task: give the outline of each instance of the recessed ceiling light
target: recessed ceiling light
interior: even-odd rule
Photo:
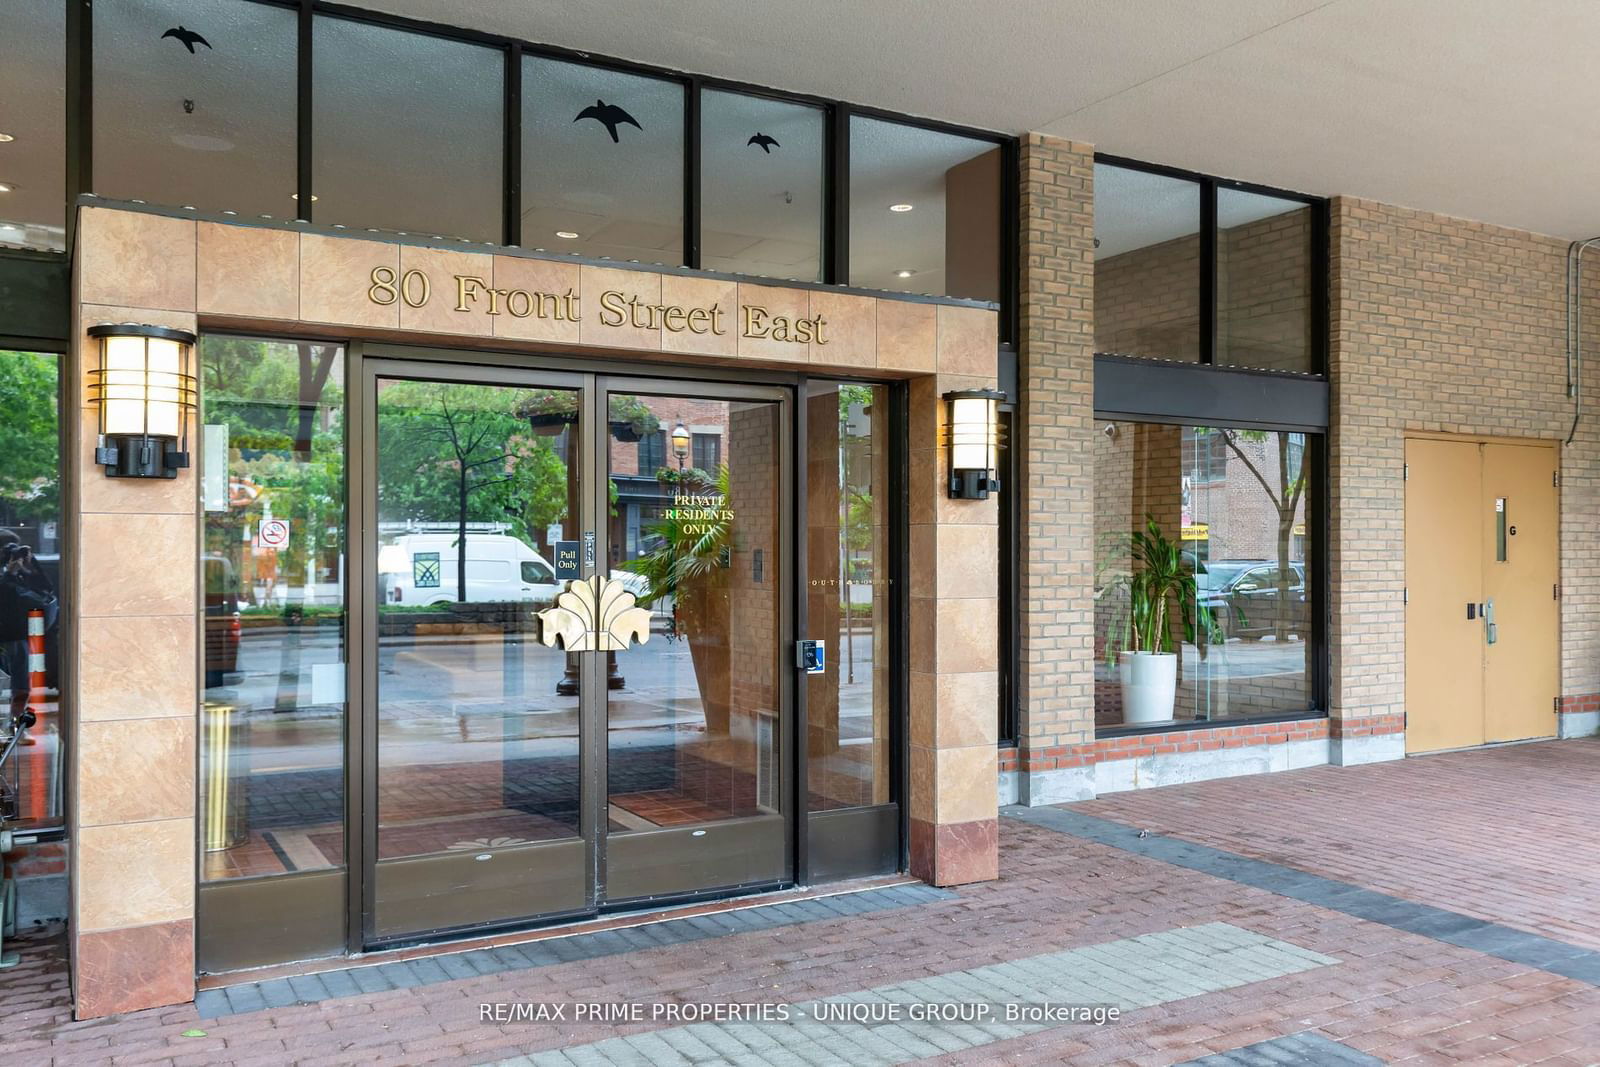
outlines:
[[[319,200],[318,196],[314,194],[310,198],[311,202],[315,203]],[[298,200],[299,196],[297,192],[291,194],[291,199]]]
[[[7,133],[0,132],[0,143],[8,143],[15,140],[14,135]]]
[[[564,239],[572,240],[580,238],[580,234],[576,232],[564,230],[555,231],[555,236]]]
[[[913,210],[914,205],[907,203],[897,203],[889,206],[890,211],[898,213],[908,212]]]
[[[8,193],[15,190],[15,186],[11,184],[3,182],[0,182],[0,193]]]
[[[902,269],[895,272],[895,276],[902,279],[911,277],[916,273],[912,270],[906,269]]]

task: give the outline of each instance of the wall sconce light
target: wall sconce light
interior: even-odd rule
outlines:
[[[188,437],[189,416],[195,406],[195,380],[189,364],[196,335],[184,330],[127,323],[94,325],[86,332],[99,343],[99,366],[90,371],[88,399],[99,411],[99,435],[94,461],[104,466],[107,477],[175,479],[177,470],[189,466]]]
[[[953,499],[985,499],[1002,488],[996,476],[999,433],[998,404],[1006,395],[992,390],[951,391],[943,395],[947,405],[947,436],[949,479],[948,496]]]

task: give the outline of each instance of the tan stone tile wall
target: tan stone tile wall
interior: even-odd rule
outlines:
[[[96,210],[92,225],[78,227],[74,350],[67,379],[80,424],[68,450],[72,543],[80,546],[68,608],[76,625],[74,726],[69,750],[76,801],[71,805],[73,970],[78,1015],[88,1017],[162,1004],[191,997],[194,989],[195,767],[197,691],[197,504],[193,470],[159,481],[108,479],[93,461],[98,418],[85,397],[89,371],[98,366],[98,346],[84,332],[95,323],[129,321],[195,330],[197,233],[194,221]]]
[[[997,677],[997,502],[949,501],[945,494],[945,452],[939,445],[945,390],[994,386],[997,318],[993,310],[669,275],[208,222],[102,207],[80,210],[75,278],[76,320],[72,402],[84,425],[70,444],[71,513],[81,569],[68,608],[78,637],[75,769],[79,801],[72,806],[73,929],[77,1012],[91,1016],[188,1000],[194,991],[195,744],[198,703],[198,504],[194,469],[159,482],[108,480],[92,462],[93,414],[84,401],[84,374],[94,359],[83,329],[108,320],[197,328],[201,324],[292,334],[309,331],[446,344],[507,340],[545,344],[594,344],[647,357],[659,352],[789,367],[915,376],[911,420],[913,573],[928,579],[912,615],[923,624],[913,635],[913,850],[918,873],[945,884],[996,877],[997,815],[993,784]],[[601,291],[630,292],[643,301],[723,307],[723,333],[675,331],[667,324],[594,334]],[[743,337],[738,319],[745,304],[759,304],[770,315],[826,317],[828,344]],[[492,315],[494,289],[563,294],[585,302],[580,322],[562,313]],[[376,267],[397,289],[389,304],[368,299]],[[455,275],[482,279],[474,289]]]
[[[939,306],[936,315],[938,375],[915,378],[909,388],[910,482],[910,849],[912,873],[940,885],[991,879],[998,876],[998,803],[994,785],[998,682],[998,496],[979,501],[949,499],[944,392],[993,387],[997,352],[996,323],[964,309]]]

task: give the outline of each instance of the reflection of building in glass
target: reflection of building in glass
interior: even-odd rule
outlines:
[[[1096,577],[1096,723],[1102,727],[1122,724],[1124,709],[1119,654],[1124,647],[1119,627],[1128,607],[1126,578],[1142,569],[1132,536],[1151,521],[1180,548],[1185,567],[1193,573],[1193,593],[1184,605],[1196,623],[1194,637],[1186,637],[1181,615],[1174,607],[1172,639],[1179,651],[1178,680],[1172,715],[1175,720],[1249,717],[1305,710],[1311,699],[1309,673],[1312,573],[1305,556],[1307,500],[1312,487],[1306,477],[1305,434],[1232,428],[1107,421],[1096,438],[1095,487]]]
[[[673,494],[673,478],[688,471],[704,472],[705,478],[694,478],[714,485],[726,450],[723,445],[728,432],[728,404],[722,401],[658,396],[648,398],[648,412],[642,427],[614,420],[608,446],[611,476],[615,494],[610,516],[612,564],[640,558],[659,546],[659,537],[650,531]],[[690,433],[689,446],[680,457],[675,450],[671,435],[680,424]],[[639,402],[637,397],[612,396],[612,406]]]

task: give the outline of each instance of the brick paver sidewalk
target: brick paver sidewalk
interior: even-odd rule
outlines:
[[[847,914],[801,915],[618,951],[292,1005],[203,1017],[191,1005],[84,1023],[70,1022],[59,938],[31,936],[23,968],[0,974],[5,1015],[0,1064],[157,1063],[189,1064],[582,1062],[906,1062],[920,1055],[951,1063],[1042,1062],[1147,1064],[1285,1062],[1531,1063],[1578,1064],[1600,1062],[1600,984],[1448,942],[1440,929],[1411,930],[1352,914],[1381,896],[1348,888],[1325,905],[1169,860],[1185,834],[1225,852],[1246,853],[1464,915],[1473,914],[1568,941],[1580,955],[1600,902],[1576,896],[1594,875],[1600,832],[1571,802],[1600,771],[1600,744],[1581,741],[1442,757],[1368,768],[1327,769],[1173,788],[1070,807],[1054,826],[1004,819],[1000,881]],[[1008,1029],[1001,1025],[721,1024],[485,1021],[485,1004],[807,1004],[826,999],[861,1004],[891,999],[906,990],[958,1002],[988,988],[995,1003],[1040,997],[1125,1006],[1121,1020]],[[1506,911],[1489,887],[1495,874],[1528,886],[1538,905]],[[1323,856],[1329,848],[1357,849],[1359,837],[1377,841],[1366,855]],[[1565,865],[1567,890],[1545,879],[1556,854]],[[1093,822],[1104,841],[1074,831]]]
[[[1590,799],[1600,778],[1600,737],[1434,755],[1354,768],[1325,767],[1116,794],[1072,806],[1073,810],[1312,872],[1600,949],[1600,817]]]

